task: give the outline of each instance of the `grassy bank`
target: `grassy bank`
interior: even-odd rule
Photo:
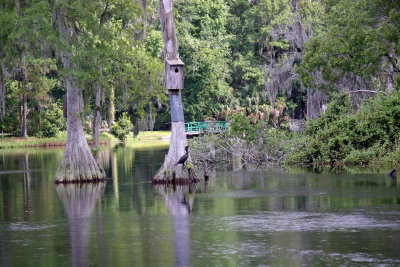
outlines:
[[[27,137],[29,138],[12,137],[0,138],[0,149],[18,148],[31,147],[50,147],[65,146],[66,142],[66,132],[60,134],[56,137],[50,138],[43,138]],[[155,140],[164,140],[166,141],[161,143],[166,143],[169,141],[170,131],[156,131],[152,132],[140,132],[134,139],[131,133],[128,137],[128,142],[154,141]],[[100,145],[108,145],[112,143],[119,143],[120,141],[109,133],[102,132],[99,137]],[[93,143],[92,142],[92,135],[86,135],[89,144]]]
[[[67,137],[66,138],[66,133],[62,133],[55,137],[49,138],[45,138],[27,137],[29,138],[12,137],[0,138],[0,148],[3,149],[13,148],[32,147],[50,147],[65,146]],[[99,137],[100,143],[102,145],[110,144],[112,142],[119,142],[115,137],[108,133],[101,133]],[[92,141],[92,136],[87,136],[87,139],[90,145]]]
[[[168,141],[170,140],[171,132],[172,131],[147,131],[143,132],[139,132],[138,136],[132,137],[132,133],[128,138],[128,141],[132,140],[133,137],[133,141],[140,141],[159,140],[163,140]]]

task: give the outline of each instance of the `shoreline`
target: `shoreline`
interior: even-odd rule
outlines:
[[[42,138],[30,137],[26,138],[16,137],[10,137],[0,138],[0,150],[9,149],[34,148],[48,148],[65,147],[67,140],[67,136],[60,136],[62,137]],[[170,131],[155,131],[153,132],[140,132],[135,138],[131,133],[128,137],[128,143],[134,142],[138,142],[159,141],[166,142],[170,140]],[[99,137],[99,146],[105,146],[113,144],[124,143],[119,140],[109,133],[102,132]],[[86,138],[89,146],[92,146],[92,137],[87,135]]]

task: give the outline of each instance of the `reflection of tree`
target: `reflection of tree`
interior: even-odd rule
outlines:
[[[31,179],[29,165],[29,158],[27,153],[25,153],[22,160],[22,190],[23,196],[24,210],[29,210],[30,196],[30,181]]]
[[[102,164],[101,165],[105,170],[108,169],[109,169],[110,165],[110,160],[109,162],[110,156],[110,150],[108,149],[103,149],[99,150],[97,155],[96,158],[98,164]]]
[[[177,186],[173,187],[165,186],[155,186],[158,192],[165,197],[166,202],[167,206],[171,213],[173,217],[174,228],[175,238],[175,244],[176,266],[189,266],[190,250],[190,220],[189,215],[191,212],[194,198],[194,194],[196,189],[197,184],[192,184],[187,186]]]
[[[100,200],[105,188],[105,183],[86,183],[84,184],[59,184],[56,188],[58,196],[62,201],[68,217],[71,243],[72,259],[72,266],[89,266],[89,234],[90,216],[94,209],[96,204]],[[100,248],[104,248],[104,244],[100,244]],[[100,242],[105,239],[99,237]]]
[[[114,193],[115,201],[115,207],[118,212],[119,209],[119,194],[118,175],[118,166],[117,157],[115,153],[112,153],[111,156],[111,172],[112,176]]]

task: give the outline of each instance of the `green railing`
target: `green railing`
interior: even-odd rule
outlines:
[[[185,129],[187,134],[196,134],[213,133],[217,133],[226,131],[229,127],[229,122],[223,121],[206,121],[202,122],[189,122],[185,123]]]

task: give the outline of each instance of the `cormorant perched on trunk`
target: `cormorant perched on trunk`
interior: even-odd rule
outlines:
[[[175,165],[182,164],[184,166],[186,165],[184,164],[188,158],[189,154],[188,152],[189,146],[186,146],[185,148],[186,152],[179,160]]]

